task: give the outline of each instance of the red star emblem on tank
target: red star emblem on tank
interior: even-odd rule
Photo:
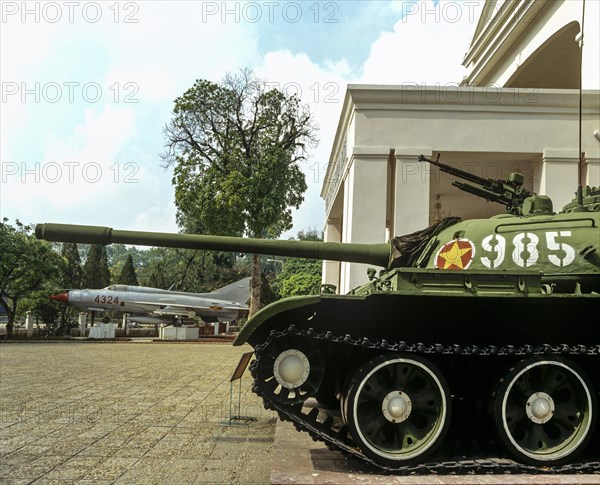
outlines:
[[[446,243],[440,248],[435,257],[435,268],[440,269],[457,269],[461,270],[469,267],[475,255],[475,247],[471,240],[465,239],[456,239]]]

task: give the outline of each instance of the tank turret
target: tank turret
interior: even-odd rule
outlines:
[[[585,189],[584,197],[557,213],[549,197],[526,191],[519,173],[502,180],[483,179],[426,158],[418,158],[467,181],[453,183],[459,189],[505,206],[507,212],[487,219],[463,220],[453,216],[420,231],[380,244],[354,244],[296,241],[282,241],[115,230],[104,227],[46,224],[36,226],[36,237],[51,241],[110,244],[115,243],[227,251],[364,263],[379,267],[368,269],[369,282],[342,296],[329,292],[280,300],[260,310],[243,326],[233,345],[249,344],[254,348],[253,389],[263,399],[265,406],[332,448],[397,474],[457,472],[472,473],[517,473],[600,472],[597,414],[600,388],[600,326],[595,322],[600,312],[600,196],[597,188]]]

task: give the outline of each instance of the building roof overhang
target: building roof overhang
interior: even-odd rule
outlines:
[[[470,72],[463,80],[462,85],[486,85],[489,76],[515,43],[529,30],[533,28],[542,15],[551,5],[551,0],[486,0],[472,41],[462,63]]]
[[[503,113],[521,113],[525,116],[530,115],[539,118],[549,118],[567,115],[574,116],[578,113],[579,99],[579,89],[542,89],[483,87],[450,85],[426,86],[409,83],[398,85],[374,85],[364,84],[348,85],[346,91],[320,195],[325,199],[333,172],[345,142],[351,119],[357,112],[366,110],[397,111],[399,116],[404,112],[425,111],[445,113],[454,112],[484,112],[488,116],[499,116]],[[583,114],[592,115],[600,113],[600,90],[583,90]]]

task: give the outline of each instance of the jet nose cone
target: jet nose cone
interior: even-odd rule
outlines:
[[[66,303],[68,300],[68,293],[62,293],[64,294],[52,295],[49,298],[57,301],[61,301]]]

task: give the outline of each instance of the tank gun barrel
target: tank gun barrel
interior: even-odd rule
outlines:
[[[417,158],[421,162],[426,162],[436,166],[442,171],[471,182],[477,185],[455,181],[452,185],[462,190],[490,201],[499,203],[506,206],[506,212],[517,215],[521,213],[524,200],[533,194],[523,187],[524,178],[522,174],[515,172],[510,174],[507,180],[487,179],[440,162],[439,163],[439,153],[437,159],[433,160],[421,155]]]
[[[421,163],[424,161],[436,166],[442,171],[471,182],[480,185],[485,186],[489,184],[490,180],[462,170],[458,168],[439,162],[439,154],[436,160],[429,159],[421,154],[418,159]]]
[[[35,230],[36,238],[53,242],[62,242],[106,245],[116,243],[146,246],[168,247],[201,250],[210,250],[315,259],[363,263],[384,267],[389,265],[391,250],[389,243],[374,244],[340,243],[313,241],[301,241],[258,239],[234,237],[119,230],[98,226],[63,224],[46,223],[36,225]]]

